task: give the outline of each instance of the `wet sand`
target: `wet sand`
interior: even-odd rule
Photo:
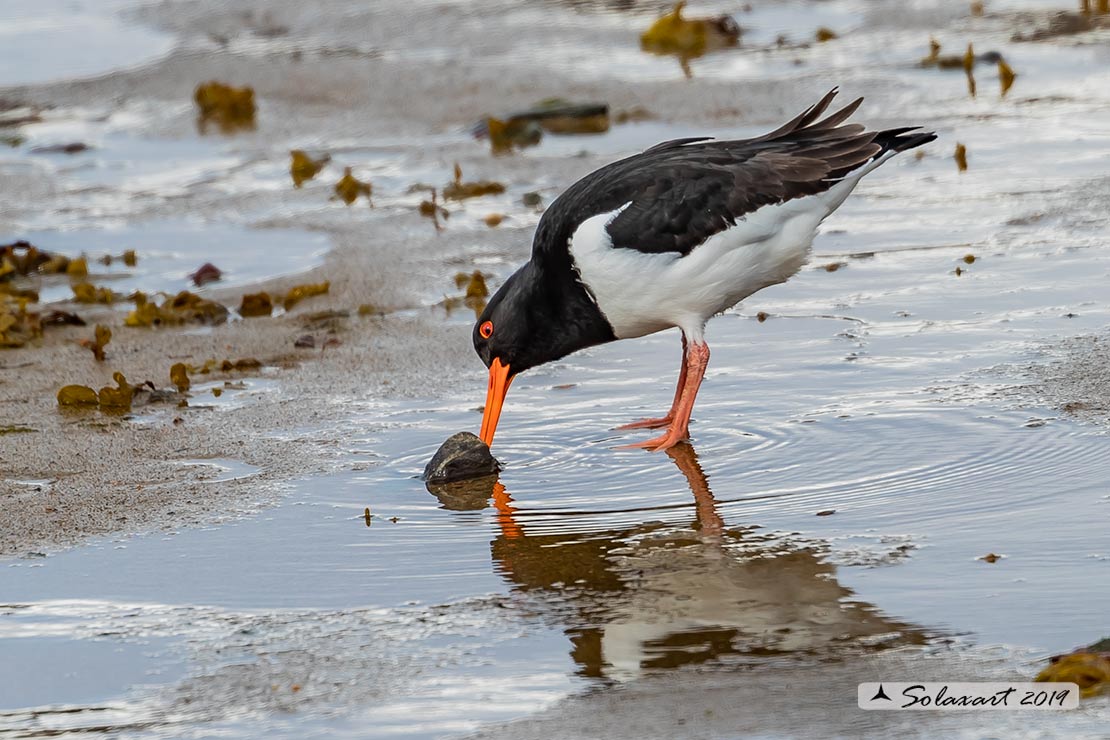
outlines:
[[[839,663],[782,664],[756,677],[741,670],[731,672],[697,671],[659,676],[613,691],[575,696],[521,720],[488,727],[467,737],[489,740],[504,738],[527,740],[556,737],[565,740],[603,737],[618,740],[652,737],[713,738],[801,738],[844,739],[996,737],[1059,738],[1098,737],[1110,715],[1104,706],[1087,705],[1069,719],[1068,727],[1060,727],[1056,717],[1018,712],[904,712],[866,711],[856,707],[856,685],[911,674],[914,681],[952,682],[954,676],[965,676],[964,680],[1004,682],[1021,680],[1022,665],[984,650],[934,651],[930,654],[903,648]]]

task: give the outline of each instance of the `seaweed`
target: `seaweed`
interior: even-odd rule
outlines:
[[[113,373],[113,378],[116,383],[116,387],[106,386],[97,391],[87,386],[79,385],[68,385],[61,388],[55,396],[59,407],[77,409],[98,406],[102,412],[111,413],[126,413],[130,411],[136,389],[129,384],[123,374],[117,371]]]
[[[1051,663],[1038,674],[1035,680],[1039,682],[1071,682],[1078,685],[1081,697],[1090,698],[1101,694],[1110,693],[1110,653],[1097,650],[1100,645],[1096,644],[1065,655],[1051,657]]]
[[[80,342],[82,346],[92,351],[95,359],[101,362],[107,358],[104,349],[111,340],[112,336],[111,328],[99,324],[95,327],[93,340],[86,339]]]
[[[968,169],[967,150],[966,146],[964,144],[957,142],[953,156],[961,173]]]
[[[730,16],[724,15],[713,18],[684,19],[682,12],[686,4],[684,0],[675,4],[671,12],[660,17],[641,35],[640,42],[642,51],[658,55],[672,55],[677,57],[686,77],[693,76],[688,61],[702,56],[709,51],[737,46],[742,31]]]
[[[87,386],[77,385],[68,385],[63,387],[57,392],[56,396],[59,406],[64,407],[73,407],[96,406],[100,403],[97,393],[91,388]]]
[[[684,0],[675,4],[670,12],[657,19],[640,37],[641,47],[644,51],[659,54],[676,54],[690,58],[700,56],[710,49],[737,45],[740,35],[740,29],[729,16],[720,16],[716,18],[700,18],[688,19],[682,16],[686,4]]]
[[[201,133],[206,133],[210,124],[215,124],[223,134],[227,134],[255,128],[256,107],[253,88],[246,86],[238,88],[216,81],[199,84],[194,93],[194,99],[199,109],[197,125]]]
[[[113,304],[120,296],[114,292],[109,288],[103,287],[99,287],[87,282],[79,282],[70,285],[74,295],[74,301],[78,303],[89,304]]]
[[[301,188],[305,182],[314,178],[331,159],[330,155],[325,154],[318,159],[313,159],[304,150],[291,150],[290,174],[295,188]]]
[[[315,296],[327,294],[330,289],[330,281],[326,281],[316,284],[306,284],[295,286],[287,292],[283,300],[283,307],[287,312],[303,300]]]
[[[273,302],[271,296],[266,291],[252,294],[245,294],[242,298],[239,313],[242,318],[268,316],[272,315],[273,307]]]
[[[423,216],[432,219],[437,232],[442,230],[443,226],[440,222],[441,217],[445,220],[449,218],[450,214],[445,207],[438,205],[436,188],[432,187],[430,200],[424,200],[419,204],[418,209],[419,213]]]
[[[370,202],[372,191],[372,185],[368,182],[364,182],[359,180],[353,176],[351,167],[346,167],[343,176],[334,186],[334,190],[337,197],[349,206],[356,202],[360,195],[365,196]]]
[[[1013,70],[1003,59],[998,60],[998,66],[1001,95],[1004,98],[1011,88],[1017,75]]]
[[[505,191],[505,186],[500,182],[484,180],[469,182],[462,182],[462,168],[456,163],[454,167],[454,180],[443,188],[444,198],[448,200],[461,200],[489,195],[500,194]]]
[[[191,383],[189,378],[187,366],[183,363],[178,362],[171,366],[169,371],[170,381],[174,384],[178,391],[183,393],[188,391],[191,387]]]
[[[42,335],[42,326],[39,313],[27,311],[29,300],[25,298],[18,298],[10,299],[0,294],[0,348],[16,348],[24,346],[27,342]]]
[[[193,323],[216,325],[226,322],[229,313],[227,308],[221,304],[201,297],[189,291],[182,291],[176,295],[167,298],[159,305],[152,301],[143,293],[135,293],[132,297],[136,308],[128,314],[124,321],[125,325],[131,327],[149,327],[172,326]]]

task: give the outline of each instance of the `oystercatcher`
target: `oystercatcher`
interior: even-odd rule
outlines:
[[[604,167],[579,180],[554,201],[538,223],[530,260],[512,275],[493,296],[472,331],[475,350],[489,369],[489,384],[480,437],[487,444],[492,443],[508,387],[516,374],[587,347],[676,327],[682,331],[683,359],[673,403],[666,416],[626,425],[620,429],[667,427],[665,434],[630,446],[663,451],[686,439],[691,411],[710,356],[704,335],[706,321],[763,288],[786,281],[804,265],[818,225],[846,199],[862,177],[898,153],[935,140],[936,134],[913,127],[870,132],[858,123],[845,123],[862,102],[862,98],[822,118],[837,92],[835,88],[814,105],[778,129],[754,139],[725,141],[704,137],[671,140]]]

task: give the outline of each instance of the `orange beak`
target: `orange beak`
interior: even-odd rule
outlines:
[[[486,401],[481,429],[479,436],[487,446],[492,444],[493,439],[507,391],[512,381],[509,366],[502,364],[499,358],[494,358],[489,368],[489,381]]]

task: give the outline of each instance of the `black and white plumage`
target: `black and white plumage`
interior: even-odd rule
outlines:
[[[482,438],[491,443],[505,391],[514,374],[585,347],[677,327],[683,332],[684,360],[672,413],[637,426],[669,426],[669,434],[638,446],[666,448],[685,438],[690,409],[709,355],[703,336],[707,320],[761,289],[788,279],[804,264],[819,223],[844,202],[861,178],[897,153],[935,140],[935,134],[908,127],[877,132],[847,121],[863,99],[822,118],[836,94],[835,89],[803,113],[772,132],[754,139],[723,141],[699,137],[669,141],[599,169],[575,183],[554,201],[537,226],[531,259],[495,293],[474,329],[475,349],[492,372]],[[494,394],[494,367],[506,379]]]

